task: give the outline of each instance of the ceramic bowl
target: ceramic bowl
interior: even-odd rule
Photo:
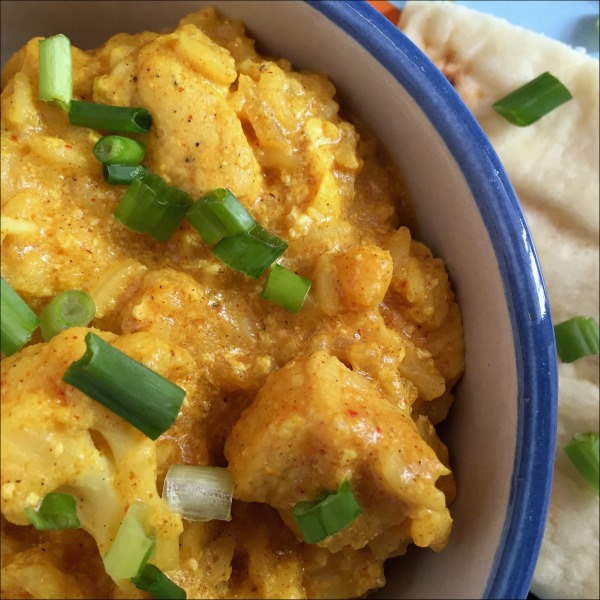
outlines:
[[[339,1],[297,2],[194,2],[173,0],[160,2],[87,2],[2,2],[2,62],[31,37],[64,33],[80,48],[94,48],[115,32],[174,27],[180,17],[207,4],[215,5],[225,14],[242,18],[260,50],[290,59],[297,68],[326,72],[335,84],[341,101],[371,128],[387,148],[405,175],[416,206],[420,239],[445,260],[462,310],[466,340],[466,372],[456,391],[456,401],[442,435],[449,446],[459,492],[452,509],[454,526],[449,545],[440,553],[418,549],[387,563],[387,585],[375,595],[379,598],[519,598],[527,595],[544,527],[553,466],[557,387],[554,336],[544,283],[528,228],[506,173],[486,137],[449,83],[417,47],[366,3]]]

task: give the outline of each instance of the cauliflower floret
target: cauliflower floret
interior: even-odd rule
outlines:
[[[291,509],[300,501],[311,500],[324,490],[335,490],[345,480],[349,480],[363,513],[347,527],[319,544],[335,552],[346,546],[361,548],[392,528],[402,529],[419,546],[440,550],[446,543],[452,523],[443,493],[435,485],[438,477],[451,473],[422,438],[413,420],[387,400],[370,380],[346,368],[337,358],[319,350],[307,358],[300,359],[271,374],[254,402],[236,423],[226,443],[225,452],[234,481],[234,496],[242,501],[267,503],[277,509],[285,522],[296,531]]]
[[[393,265],[390,253],[373,244],[357,246],[345,252],[339,253],[327,253],[320,256],[317,262],[314,275],[314,292],[315,300],[321,310],[329,315],[334,315],[344,310],[363,311],[367,308],[376,306],[383,300],[391,280]]]
[[[150,506],[148,525],[156,530],[157,547],[154,561],[161,569],[174,568],[178,563],[178,538],[182,528],[181,519],[170,512],[166,503],[156,492],[157,461],[155,443],[119,416],[64,382],[62,376],[69,365],[84,354],[86,328],[72,328],[56,336],[48,343],[30,346],[2,362],[2,383],[1,494],[2,512],[10,522],[22,525],[29,524],[23,508],[34,507],[48,493],[58,491],[75,495],[80,525],[96,539],[101,556],[108,550],[128,506],[138,499]],[[187,351],[145,333],[126,335],[119,338],[114,334],[95,331],[104,340],[190,392],[194,362]]]
[[[147,140],[148,147],[145,161],[152,170],[196,197],[214,188],[225,187],[231,189],[242,202],[248,205],[260,194],[262,185],[260,167],[250,147],[239,120],[227,101],[228,88],[236,79],[235,61],[226,50],[214,43],[192,24],[187,24],[172,33],[162,35],[126,56],[107,74],[97,78],[94,83],[94,101],[104,103],[129,106],[143,106],[151,112],[154,126]]]

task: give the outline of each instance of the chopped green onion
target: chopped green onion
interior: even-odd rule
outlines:
[[[275,264],[271,270],[261,295],[265,299],[290,311],[296,313],[301,308],[310,289],[311,285],[311,281],[292,272],[277,264]]]
[[[187,596],[186,592],[167,577],[162,571],[152,564],[148,563],[141,569],[139,574],[131,579],[132,583],[139,589],[146,592],[155,599],[174,600],[186,600]]]
[[[231,520],[231,508],[233,492],[233,481],[231,475],[227,469],[219,467],[173,464],[169,469],[163,485],[163,496],[167,501],[172,512],[190,521]]]
[[[152,125],[152,118],[150,112],[144,108],[121,107],[73,100],[68,114],[70,124],[95,129],[128,133],[147,133]]]
[[[149,513],[148,506],[139,501],[137,501],[130,505],[112,544],[103,558],[104,567],[107,574],[115,580],[122,579],[129,579],[137,575],[150,558],[155,546],[155,539],[147,535],[144,525]]]
[[[70,40],[62,34],[39,40],[39,99],[45,102],[56,102],[64,111],[69,111],[72,99],[72,65]]]
[[[33,333],[39,325],[39,319],[24,301],[3,278],[0,278],[0,290],[1,308],[0,312],[1,332],[1,351],[6,356],[10,356],[16,352],[21,348],[30,340]]]
[[[75,529],[80,527],[80,522],[77,515],[75,498],[71,495],[62,493],[49,493],[43,499],[37,511],[29,507],[24,509],[27,516],[30,521],[37,530],[52,530]]]
[[[149,171],[142,175],[140,179],[149,187],[154,191],[157,196],[159,196],[165,191],[168,186],[166,182],[158,175]]]
[[[146,174],[132,181],[116,210],[114,215],[119,222],[125,226],[139,233],[146,233],[158,223],[164,214],[165,207],[158,202],[158,193],[148,184]]]
[[[93,149],[93,153],[97,160],[104,164],[116,164],[139,165],[145,155],[146,149],[146,145],[136,140],[126,137],[118,135],[109,135],[101,138],[95,145]]]
[[[57,334],[71,327],[86,326],[91,322],[95,315],[95,304],[91,297],[85,291],[75,290],[69,290],[61,293],[51,300],[41,313],[39,318],[42,336],[45,341],[48,341]]]
[[[572,94],[559,80],[548,72],[546,72],[499,100],[493,105],[493,109],[511,123],[518,126],[528,126],[572,98]]]
[[[197,231],[205,243],[212,244],[223,238],[251,230],[256,224],[253,218],[235,196],[229,190],[220,188],[206,194],[196,202],[187,215],[187,219]]]
[[[108,164],[103,164],[102,170],[104,179],[107,183],[112,184],[128,185],[132,183],[133,179],[142,177],[148,173],[147,169],[140,165]]]
[[[316,543],[338,532],[352,522],[362,511],[351,490],[349,482],[345,480],[339,487],[337,491],[325,491],[312,501],[300,502],[293,507],[293,518],[305,542],[310,543]]]
[[[557,352],[562,362],[569,363],[586,356],[597,355],[599,352],[599,329],[598,324],[590,317],[578,316],[563,322],[554,327],[555,336],[556,340]]]
[[[89,331],[85,337],[87,348],[83,356],[69,366],[64,375],[63,380],[114,412],[154,440],[172,426],[176,419],[186,392],[178,386],[112,346],[93,333]]]
[[[174,186],[169,186],[158,196],[158,201],[166,206],[165,211],[161,219],[149,232],[154,238],[160,241],[167,241],[177,229],[185,217],[189,209],[193,203],[191,196],[186,192]]]
[[[284,252],[288,245],[285,241],[270,233],[257,224],[250,231],[223,238],[211,249],[213,255],[235,270],[240,271],[251,277],[256,279]]]
[[[173,186],[169,186],[158,176],[149,172],[133,180],[115,212],[115,216],[123,225],[140,233],[148,233],[160,241],[168,240],[182,221],[193,202],[189,194]]]
[[[599,464],[600,460],[599,455],[599,438],[597,434],[592,432],[575,434],[571,441],[565,445],[564,450],[576,468],[584,478],[592,487],[598,495],[600,495],[599,472]]]

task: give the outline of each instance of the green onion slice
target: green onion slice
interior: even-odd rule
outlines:
[[[599,470],[599,438],[597,434],[592,432],[575,434],[571,441],[565,445],[564,450],[576,468],[595,491],[597,495],[600,495],[599,482],[600,477]]]
[[[78,290],[68,290],[59,294],[49,302],[40,315],[40,326],[43,339],[48,341],[57,334],[71,327],[86,326],[94,319],[96,309],[94,302],[88,293]]]
[[[97,160],[104,164],[115,164],[138,165],[142,160],[146,151],[146,145],[136,140],[126,137],[118,135],[107,135],[98,140],[93,149],[93,153]]]
[[[187,596],[186,592],[167,577],[162,571],[152,564],[146,563],[137,576],[131,578],[132,583],[139,589],[146,592],[155,599],[174,600],[186,600]]]
[[[200,521],[219,520],[230,521],[233,492],[233,481],[231,475],[227,469],[219,467],[173,464],[169,469],[163,485],[163,496],[167,501],[172,512],[179,514],[185,519],[192,521]]]
[[[336,491],[325,491],[312,501],[299,502],[293,509],[293,518],[305,542],[310,543],[316,543],[338,532],[349,524],[361,514],[361,509],[351,490],[349,482],[345,480]]]
[[[225,237],[249,231],[256,225],[255,221],[240,202],[229,190],[220,188],[209,192],[199,199],[189,211],[187,215],[188,220],[207,244],[212,244]]]
[[[76,500],[72,495],[61,493],[49,493],[43,499],[37,511],[29,507],[24,509],[27,516],[30,521],[37,530],[52,530],[75,529],[80,527],[80,522],[77,515],[76,504]]]
[[[493,105],[493,109],[511,123],[518,126],[528,126],[572,98],[572,94],[559,80],[548,72],[546,72],[499,100]]]
[[[155,189],[147,183],[147,175],[143,175],[133,180],[122,199],[114,214],[117,220],[127,227],[139,233],[146,233],[158,223],[164,214],[165,206],[158,202],[158,195]]]
[[[258,279],[273,262],[284,252],[288,245],[285,241],[270,233],[257,224],[250,231],[241,233],[221,239],[211,250],[214,256],[235,270],[242,272],[253,278]]]
[[[166,184],[160,177],[152,173],[148,172],[140,177],[133,180],[115,212],[115,217],[125,226],[139,233],[148,233],[160,241],[167,241],[179,226],[193,202],[189,194],[178,188]]]
[[[158,175],[149,171],[147,171],[140,179],[151,189],[154,191],[157,196],[159,196],[165,191],[168,186],[166,182]]]
[[[311,281],[292,272],[277,264],[274,264],[271,270],[261,295],[265,299],[286,309],[294,313],[298,312],[302,306],[309,291],[311,286]]]
[[[582,357],[596,355],[599,353],[599,329],[598,324],[593,318],[589,317],[578,316],[558,324],[554,328],[557,350],[557,352],[562,362],[566,363],[570,363]]]
[[[150,558],[155,546],[155,539],[147,534],[145,528],[145,523],[148,517],[149,510],[148,506],[138,500],[130,505],[121,524],[113,542],[103,558],[106,573],[115,580],[122,579],[129,579],[137,575]]]
[[[148,172],[146,168],[140,165],[112,164],[103,164],[102,171],[105,182],[110,184],[127,185],[131,184],[135,178],[140,178],[147,174]]]
[[[72,99],[72,65],[70,40],[62,34],[39,40],[39,99],[45,102],[56,102],[64,111],[69,111]]]
[[[24,301],[3,278],[0,278],[0,296],[1,308],[0,312],[1,348],[2,353],[6,356],[10,356],[19,350],[30,340],[33,333],[39,325],[39,319]]]
[[[144,108],[124,107],[72,100],[68,115],[70,124],[95,129],[128,133],[147,133],[152,125],[152,118],[150,112]]]
[[[83,356],[69,366],[64,375],[63,380],[114,412],[154,440],[173,425],[183,402],[185,391],[178,386],[112,346],[92,332],[88,332],[85,337],[87,348]]]
[[[186,192],[174,186],[169,186],[158,196],[158,202],[165,206],[164,216],[161,219],[149,232],[154,238],[160,241],[167,241],[177,229],[185,217],[189,209],[193,203],[191,196]]]

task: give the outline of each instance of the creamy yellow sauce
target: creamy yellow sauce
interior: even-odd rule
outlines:
[[[113,582],[101,564],[128,506],[138,499],[149,505],[157,542],[153,562],[193,598],[357,597],[384,584],[383,562],[405,552],[410,543],[440,551],[447,542],[452,522],[447,506],[455,494],[447,453],[433,426],[444,419],[452,401],[451,389],[464,370],[462,323],[444,265],[410,235],[415,222],[405,188],[383,149],[360,125],[341,117],[334,87],[324,75],[294,71],[288,60],[260,57],[240,23],[208,9],[187,16],[172,33],[117,34],[96,51],[72,50],[74,99],[147,108],[154,118],[151,132],[134,136],[149,146],[143,165],[196,198],[214,188],[230,188],[258,223],[290,244],[278,263],[313,282],[304,307],[295,315],[260,298],[265,276],[256,281],[220,263],[186,220],[167,243],[124,228],[113,215],[126,188],[106,184],[91,150],[102,133],[70,125],[64,111],[38,101],[38,38],[31,41],[8,62],[2,77],[2,275],[37,313],[59,292],[76,288],[91,293],[98,310],[90,327],[105,340],[182,387],[187,394],[175,424],[155,442],[104,407],[61,380],[66,368],[84,354],[86,327],[67,330],[45,344],[37,332],[26,347],[2,361],[2,596],[8,598],[147,597],[127,581]],[[164,476],[172,463],[226,466],[234,478],[232,521],[189,522],[172,513],[161,496]],[[336,487],[348,479],[363,512],[352,524],[317,544],[304,544],[291,516],[294,505]],[[82,529],[38,533],[23,513],[52,490],[74,494]]]

